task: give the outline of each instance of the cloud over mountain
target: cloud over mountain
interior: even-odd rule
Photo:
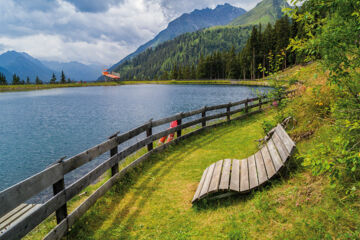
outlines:
[[[213,7],[226,2],[248,9],[260,1],[242,0],[223,1],[219,0],[186,0],[182,1],[166,0],[84,0],[3,0],[0,4],[0,21],[3,25],[0,29],[0,53],[9,50],[24,51],[39,59],[62,61],[78,61],[84,63],[100,63],[111,64],[133,51],[141,44],[151,39],[158,33],[167,26],[168,22],[184,12],[189,12],[196,8]]]

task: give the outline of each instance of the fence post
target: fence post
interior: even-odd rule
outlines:
[[[58,224],[67,217],[67,205],[65,201],[65,204],[60,207],[60,208],[56,210],[56,216],[57,224]],[[64,177],[57,182],[53,184],[53,192],[54,196],[65,189],[64,176],[62,176]],[[63,160],[67,157],[63,157],[56,163],[63,164]]]
[[[146,131],[146,136],[149,137],[152,135],[152,120],[154,119],[150,119],[149,122],[150,122],[149,127]],[[153,149],[153,142],[152,142],[147,145],[147,149],[148,151],[152,151]]]
[[[245,113],[248,113],[249,109],[248,108],[249,99],[247,97],[245,104]]]
[[[263,109],[262,108],[262,96],[260,96],[259,99],[259,110]]]
[[[179,127],[182,123],[183,112],[181,113],[180,114],[180,119],[177,120],[177,124]],[[177,132],[177,137],[181,137],[182,133],[182,128],[180,128]]]
[[[117,162],[111,169],[111,175],[113,176],[119,172],[119,166]],[[111,157],[115,156],[118,152],[118,146],[117,146],[112,149],[110,149],[110,157]],[[109,137],[109,139],[113,139],[113,138],[117,137],[117,135],[121,132],[116,132],[116,133]]]
[[[207,107],[205,105],[202,112],[202,118],[205,118],[206,116],[206,111]],[[206,127],[206,120],[203,120],[202,123],[202,127]]]
[[[229,102],[227,108],[227,121],[230,121],[230,114],[231,102]]]

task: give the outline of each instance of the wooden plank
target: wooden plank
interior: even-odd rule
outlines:
[[[281,160],[281,158],[279,154],[276,149],[275,145],[271,137],[267,143],[267,147],[269,151],[270,155],[275,167],[276,171],[279,171],[283,164]]]
[[[286,148],[288,153],[291,154],[293,149],[295,145],[295,144],[286,132],[283,127],[279,124],[278,124],[276,128],[276,131],[278,135],[284,144]]]
[[[208,192],[209,194],[214,192],[218,191],[220,180],[221,173],[223,162],[223,160],[219,160],[221,161],[216,162],[212,178],[210,184]]]
[[[19,205],[27,200],[33,196],[39,193],[56,182],[63,178],[63,169],[61,164],[56,164],[35,175],[9,188],[1,192],[0,193],[0,216],[4,215],[15,208]]]
[[[181,118],[181,114],[180,113],[169,117],[167,117],[162,119],[156,120],[152,122],[152,126],[155,127],[160,126],[164,124],[169,123],[173,121],[177,120]]]
[[[92,161],[92,160],[106,152],[109,151],[120,144],[134,137],[139,135],[144,132],[150,127],[150,123],[149,122],[132,130],[128,132],[108,140],[79,154],[68,159],[64,161],[64,174],[68,173],[81,166],[88,162]]]
[[[225,159],[224,161],[223,168],[221,176],[221,178],[219,186],[219,190],[228,190],[229,188],[230,173],[231,165],[231,159]]]
[[[262,151],[258,151],[255,155],[256,166],[257,168],[258,177],[259,185],[263,184],[264,182],[268,180],[267,176],[267,172],[266,171],[263,159],[261,152]]]
[[[285,163],[288,157],[289,157],[289,153],[287,152],[286,148],[280,139],[276,131],[275,131],[272,136],[272,139],[280,156],[283,163]]]
[[[18,211],[5,221],[0,224],[0,230],[5,228],[5,227],[9,225],[17,219],[19,218],[27,212],[32,208],[33,208],[33,206],[32,204],[28,204],[23,208],[22,208]]]
[[[65,191],[62,192],[53,197],[30,214],[28,215],[21,221],[11,225],[7,231],[0,235],[0,240],[11,240],[20,239],[33,229],[54,212],[61,206],[65,203]]]
[[[201,190],[204,183],[207,172],[209,168],[210,167],[206,168],[206,170],[204,171],[199,184],[196,191],[192,201],[193,202],[197,200],[199,196]]]
[[[17,207],[2,217],[0,219],[0,224],[4,222],[9,218],[15,214],[23,208],[27,206],[27,204],[23,204],[25,203],[21,204]]]
[[[199,199],[206,195],[208,192],[209,187],[212,177],[215,166],[215,163],[213,163],[209,168],[208,172],[205,178],[205,180],[202,188],[200,192]]]
[[[238,192],[240,191],[240,160],[238,160],[234,159],[232,163],[231,175],[230,186],[230,190],[232,190]]]
[[[248,158],[249,176],[250,189],[252,189],[258,186],[259,185],[257,173],[256,166],[255,158],[254,155],[253,155]]]
[[[241,168],[240,175],[241,173],[240,180],[240,192],[244,192],[249,190],[249,183],[248,166],[248,160],[246,159],[242,159],[240,163],[241,163]]]
[[[275,175],[277,171],[274,165],[270,155],[267,148],[265,147],[264,146],[261,150],[261,152],[264,162],[268,178],[269,179]]]

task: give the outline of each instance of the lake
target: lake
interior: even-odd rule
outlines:
[[[197,109],[206,105],[214,105],[236,101],[256,96],[257,91],[266,92],[270,88],[225,85],[126,85],[122,86],[74,88],[63,88],[37,91],[6,93],[0,93],[0,191],[44,169],[63,156],[72,156],[106,140],[109,136],[118,131],[123,133],[151,119],[158,119],[182,112]],[[98,162],[94,161],[66,179],[67,183],[77,178]]]

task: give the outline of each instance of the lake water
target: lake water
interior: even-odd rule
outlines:
[[[157,119],[165,117],[181,112],[197,109],[206,105],[214,105],[236,101],[256,96],[256,91],[267,91],[269,88],[223,85],[124,85],[126,86],[103,87],[69,88],[25,92],[5,93],[0,93],[0,191],[42,170],[63,156],[72,156],[106,140],[108,136],[118,131],[125,132],[147,121],[151,118]],[[66,182],[73,180],[84,172],[79,172],[72,175]],[[85,166],[82,171],[88,170],[91,166]]]

